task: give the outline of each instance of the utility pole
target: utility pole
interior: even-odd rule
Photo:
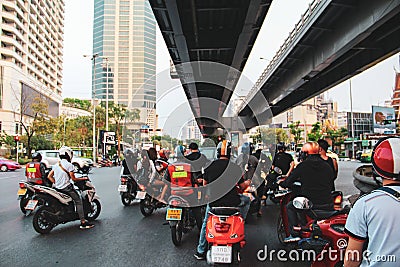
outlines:
[[[352,88],[351,79],[349,79],[350,95],[350,102],[351,114],[352,136],[352,159],[355,159],[355,145],[354,140],[355,136],[354,123],[353,104],[352,97]]]

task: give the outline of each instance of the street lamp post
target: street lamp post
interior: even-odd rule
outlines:
[[[353,104],[352,97],[352,88],[351,79],[349,79],[350,95],[350,104],[351,114],[352,136],[352,159],[355,159],[355,145],[354,140],[355,136],[354,123]]]
[[[102,57],[106,62],[106,96],[106,131],[109,131],[109,121],[108,117],[109,117],[108,111],[109,107],[109,88],[109,58],[107,57]]]
[[[96,86],[96,58],[99,56],[98,53],[91,55],[91,59],[93,62],[93,72],[92,85],[93,105],[93,126],[92,124],[93,138],[92,140],[93,144],[93,162],[97,162],[96,157]],[[84,57],[90,57],[90,55],[84,55]]]

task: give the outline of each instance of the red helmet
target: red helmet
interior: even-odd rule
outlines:
[[[170,153],[169,151],[165,149],[161,149],[159,152],[159,156],[162,158],[169,158]]]
[[[372,158],[372,164],[375,170],[382,178],[396,180],[400,180],[400,138],[396,137],[386,137],[379,140],[375,146],[373,150],[371,158]]]

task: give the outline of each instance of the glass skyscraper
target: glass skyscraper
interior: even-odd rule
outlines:
[[[151,128],[155,127],[156,83],[156,22],[148,0],[94,0],[94,11],[93,40],[93,54],[99,54],[96,59],[95,98],[105,100],[108,86],[108,96],[109,100],[121,104],[127,105],[130,109],[137,108],[141,111],[141,118],[140,122],[142,125],[146,124]],[[106,57],[108,60],[108,68],[107,70]]]

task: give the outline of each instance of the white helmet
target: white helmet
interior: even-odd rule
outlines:
[[[59,150],[59,156],[63,156],[67,155],[68,156],[70,160],[72,160],[73,154],[73,152],[71,148],[67,146],[62,146]]]

